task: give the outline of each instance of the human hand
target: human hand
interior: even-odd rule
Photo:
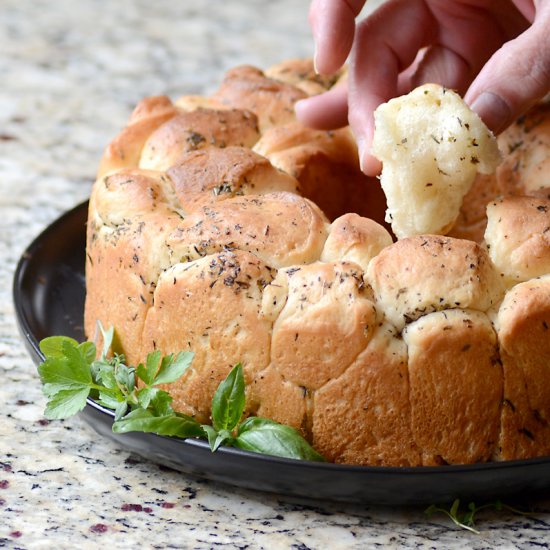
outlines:
[[[404,93],[423,83],[435,82],[458,91],[495,133],[501,131],[530,106],[550,91],[550,0],[390,0],[361,22],[355,21],[366,0],[313,0],[310,7],[310,19],[316,47],[315,62],[319,73],[332,73],[339,69],[350,54],[348,83],[324,94],[299,102],[296,107],[297,116],[304,124],[319,128],[333,128],[350,124],[357,141],[362,170],[370,176],[380,171],[379,163],[369,153],[374,131],[373,112],[379,104]]]

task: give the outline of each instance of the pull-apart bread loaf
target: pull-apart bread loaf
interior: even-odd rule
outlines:
[[[452,464],[550,455],[550,196],[549,154],[550,114],[542,105],[499,138],[504,159],[494,176],[484,174],[495,169],[500,157],[493,136],[453,92],[429,85],[380,109],[374,150],[384,161],[382,184],[388,195],[388,206],[379,181],[361,175],[354,140],[348,127],[329,132],[302,128],[294,117],[294,102],[337,85],[340,75],[325,79],[315,75],[310,61],[288,61],[263,72],[250,66],[229,70],[218,91],[208,97],[186,96],[174,102],[165,97],[146,98],[135,108],[128,125],[106,149],[90,199],[87,246],[85,327],[88,338],[95,338],[97,320],[116,329],[115,349],[135,364],[156,348],[166,353],[191,350],[196,358],[181,380],[168,386],[176,409],[207,423],[213,393],[235,363],[243,364],[247,395],[245,415],[264,416],[297,428],[329,461],[359,464],[405,466]],[[387,207],[394,232],[383,221]]]

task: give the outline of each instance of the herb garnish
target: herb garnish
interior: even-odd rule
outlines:
[[[96,360],[96,345],[91,342],[78,343],[75,339],[63,336],[48,337],[40,342],[40,348],[45,357],[38,370],[48,402],[44,414],[48,419],[65,419],[84,409],[88,396],[116,413],[112,429],[116,434],[135,431],[155,433],[159,435],[183,438],[195,437],[207,438],[213,453],[222,444],[269,455],[315,461],[324,460],[295,429],[264,418],[250,417],[241,422],[245,406],[245,384],[242,365],[237,364],[218,388],[212,400],[212,425],[202,425],[192,417],[175,411],[171,408],[172,396],[157,386],[177,381],[190,366],[194,356],[190,351],[162,356],[159,350],[152,352],[147,356],[146,362],[135,367],[126,365],[124,355],[108,356],[114,334],[113,327],[106,331],[99,325],[104,344],[100,357]]]
[[[485,509],[493,509],[497,511],[505,510],[522,515],[528,515],[528,514],[507,505],[498,500],[478,506],[473,502],[469,502],[467,511],[460,511],[460,499],[455,499],[449,509],[439,506],[433,504],[424,511],[430,517],[435,513],[443,513],[457,526],[480,535],[480,531],[475,528],[475,516],[481,511]]]

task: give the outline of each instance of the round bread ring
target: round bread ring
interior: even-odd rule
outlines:
[[[155,348],[167,353],[191,349],[196,359],[182,380],[168,385],[177,409],[207,423],[213,392],[235,363],[243,363],[247,396],[246,415],[261,415],[297,428],[329,461],[388,466],[413,466],[527,458],[549,454],[550,390],[549,384],[550,270],[550,180],[543,178],[550,155],[550,113],[547,105],[538,106],[499,138],[505,161],[494,176],[482,176],[465,198],[459,218],[449,236],[426,235],[395,241],[383,222],[385,205],[378,183],[360,173],[356,147],[348,128],[329,133],[300,127],[292,107],[297,100],[336,86],[341,75],[320,79],[309,60],[290,60],[263,72],[250,66],[232,69],[211,97],[184,96],[174,103],[164,96],[141,101],[127,126],[106,149],[90,199],[87,241],[85,332],[94,339],[96,321],[116,327],[114,349],[136,364]]]

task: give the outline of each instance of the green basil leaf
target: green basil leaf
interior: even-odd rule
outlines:
[[[63,343],[67,343],[75,347],[78,347],[78,342],[71,338],[63,336],[52,336],[44,339],[40,341],[39,347],[46,359],[51,358],[53,359],[58,358],[64,358],[65,356],[62,350]]]
[[[107,408],[114,410],[116,410],[120,403],[124,400],[122,394],[119,396],[115,395],[110,391],[100,391],[97,401],[98,403]]]
[[[158,370],[161,362],[161,353],[159,349],[155,351],[151,352],[147,355],[146,365],[140,364],[137,369],[137,374],[145,384],[149,386],[152,385],[153,381]]]
[[[81,411],[85,406],[89,392],[89,388],[83,388],[79,389],[66,389],[57,391],[48,401],[44,414],[46,418],[53,420],[54,419],[64,419],[74,415]]]
[[[114,416],[115,421],[117,421],[121,419],[126,413],[128,409],[128,403],[125,399],[124,401],[121,401],[115,409],[115,418]]]
[[[164,357],[160,367],[153,382],[155,385],[175,382],[180,379],[191,364],[195,354],[191,352],[180,352],[175,356],[172,354]]]
[[[226,378],[218,387],[212,400],[212,414],[213,426],[218,432],[222,430],[233,430],[241,418],[245,404],[245,385],[242,365],[239,362],[230,372]]]
[[[155,415],[156,416],[167,416],[173,414],[175,414],[171,406],[173,399],[171,395],[167,392],[154,387],[155,393],[152,398],[149,406]]]
[[[275,421],[266,418],[260,417],[255,417],[253,416],[248,418],[239,425],[238,430],[238,435],[242,434],[247,431],[252,430],[258,429],[269,425],[281,425]]]
[[[96,357],[96,346],[91,342],[87,341],[82,343],[77,346],[81,354],[89,366],[95,361]]]
[[[208,441],[210,447],[212,452],[214,451],[214,447],[216,440],[218,436],[218,433],[212,426],[208,425],[201,425],[202,428],[207,437]]]
[[[214,452],[219,448],[221,444],[225,443],[231,445],[233,441],[232,433],[227,430],[222,430],[218,433],[212,426],[206,425],[202,425],[203,430],[207,435],[208,441],[212,452]]]
[[[148,387],[140,389],[137,393],[138,402],[141,407],[145,409],[149,407],[151,401],[154,397],[158,390],[154,388]]]
[[[211,447],[212,452],[214,452],[218,449],[220,445],[224,443],[230,446],[233,442],[233,438],[231,432],[227,430],[221,430],[218,435],[214,443]]]
[[[100,361],[95,361],[92,365],[92,372],[95,373],[95,380],[106,388],[119,391],[122,397],[119,387],[115,378],[115,371],[113,366],[110,362]]]
[[[123,364],[119,364],[115,369],[115,378],[118,383],[126,388],[129,394],[133,391],[135,387],[135,370],[133,367],[129,367]]]
[[[136,431],[141,432],[155,433],[161,435],[184,438],[193,437],[204,437],[204,432],[200,425],[197,421],[190,417],[182,415],[172,415],[157,417],[149,410],[140,409],[132,411],[120,420],[113,424],[113,432],[118,433],[124,433]]]
[[[69,340],[64,340],[61,344],[59,349],[62,356],[55,354],[39,365],[38,370],[46,395],[52,395],[57,391],[69,389],[80,389],[87,388],[88,392],[90,387],[93,383],[89,365],[86,358],[74,343]]]
[[[101,322],[98,319],[97,326],[102,336],[103,344],[101,356],[102,359],[105,359],[108,355],[111,348],[114,337],[114,326],[109,327],[109,329],[105,330]]]
[[[251,417],[241,424],[239,428],[238,434],[234,442],[234,446],[242,449],[280,457],[316,461],[324,461],[324,458],[316,451],[309,444],[296,430],[288,426],[282,425],[270,420],[256,417]]]

